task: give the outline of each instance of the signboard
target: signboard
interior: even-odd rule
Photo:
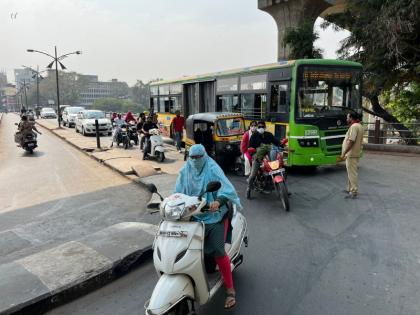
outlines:
[[[54,100],[48,100],[48,104],[50,105],[54,105],[55,104]]]

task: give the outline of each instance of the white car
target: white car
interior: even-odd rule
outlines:
[[[56,112],[55,112],[53,108],[44,107],[43,109],[42,107],[40,114],[41,118],[57,118]]]
[[[75,131],[80,132],[84,135],[92,134],[96,134],[95,122],[96,118],[98,121],[100,134],[111,136],[112,134],[112,125],[110,119],[106,118],[105,113],[99,110],[83,110],[78,113],[75,122]]]
[[[82,107],[78,107],[68,106],[70,107],[66,107],[63,111],[62,118],[62,122],[64,126],[66,126],[71,127],[75,125],[75,121],[78,113],[84,110],[86,108]]]

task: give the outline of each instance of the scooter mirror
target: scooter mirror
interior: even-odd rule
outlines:
[[[157,191],[157,187],[152,183],[148,184],[146,186],[149,191],[149,192],[154,193],[158,192]]]
[[[208,183],[206,188],[206,192],[214,192],[220,189],[221,187],[221,183],[218,181],[213,181]]]

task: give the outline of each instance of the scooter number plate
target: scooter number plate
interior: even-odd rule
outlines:
[[[278,173],[282,173],[286,170],[283,168],[269,172],[269,175],[273,175]]]
[[[187,237],[188,235],[189,234],[185,231],[159,231],[159,236],[170,237]]]

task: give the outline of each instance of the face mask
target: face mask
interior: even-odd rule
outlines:
[[[255,126],[251,126],[250,128],[251,132],[255,132],[257,129],[257,127]]]
[[[202,169],[204,165],[205,161],[205,159],[203,158],[198,158],[196,159],[190,159],[190,162],[194,169],[198,172],[200,172]]]
[[[262,134],[265,132],[265,128],[258,128],[258,132]]]

